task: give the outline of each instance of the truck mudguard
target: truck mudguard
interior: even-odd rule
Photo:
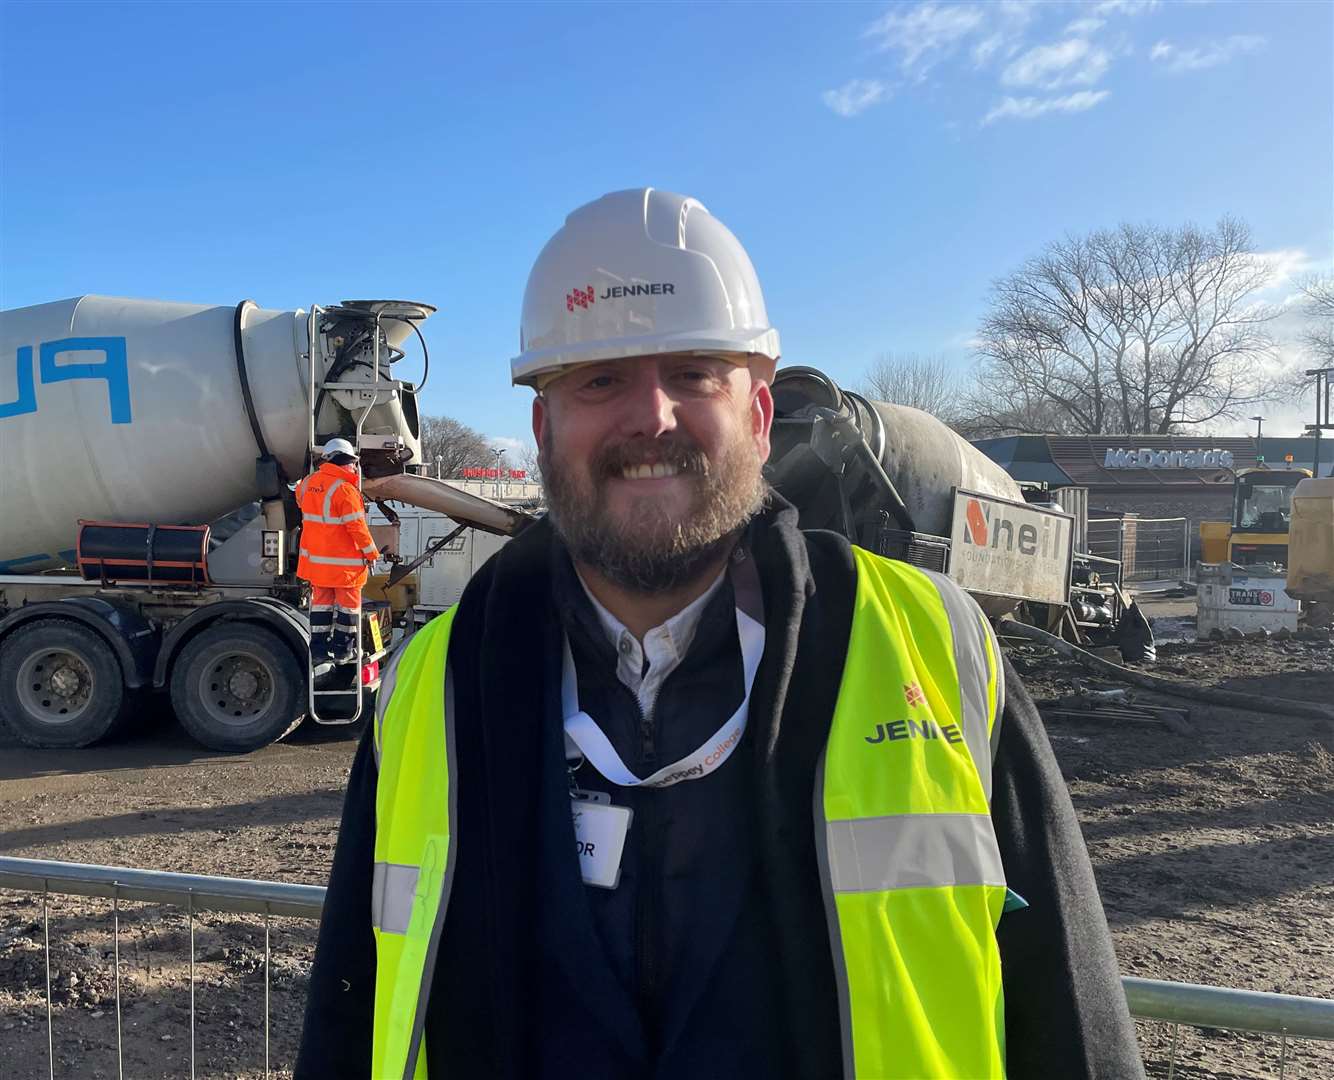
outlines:
[[[175,625],[166,636],[158,652],[153,672],[153,685],[159,688],[165,686],[172,661],[188,640],[202,630],[220,620],[228,620],[257,623],[270,627],[282,636],[304,667],[308,664],[309,648],[309,625],[307,615],[286,602],[269,597],[249,597],[241,599],[220,601],[198,609]]]
[[[146,685],[152,672],[154,659],[158,652],[158,633],[136,610],[95,597],[68,597],[62,599],[25,605],[0,619],[0,640],[21,625],[44,618],[56,617],[83,623],[103,637],[112,648],[120,664],[126,688],[136,689]]]

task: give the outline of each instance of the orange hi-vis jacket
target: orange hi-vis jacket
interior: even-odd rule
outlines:
[[[296,484],[295,498],[303,514],[297,575],[319,587],[362,588],[368,579],[368,562],[379,558],[369,528],[355,470],[325,461],[317,471]]]

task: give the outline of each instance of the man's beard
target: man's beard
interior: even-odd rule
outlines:
[[[737,533],[761,508],[768,490],[755,444],[743,432],[713,461],[688,437],[638,438],[599,451],[591,461],[585,477],[559,461],[551,428],[548,424],[540,455],[540,467],[554,527],[576,562],[588,565],[624,589],[644,593],[667,591],[690,583],[733,544]],[[681,520],[674,520],[657,499],[647,495],[632,499],[629,512],[614,518],[607,505],[607,484],[622,477],[625,466],[643,463],[651,455],[655,463],[674,466],[693,488],[692,503]]]

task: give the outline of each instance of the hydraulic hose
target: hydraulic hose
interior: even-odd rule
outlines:
[[[1100,658],[1059,637],[1033,626],[1008,618],[1001,624],[999,631],[1002,635],[1021,637],[1049,646],[1088,669],[1118,680],[1163,694],[1275,715],[1293,715],[1326,720],[1334,724],[1334,709],[1317,703],[1287,699],[1266,697],[1191,683],[1186,683],[1138,672]]]

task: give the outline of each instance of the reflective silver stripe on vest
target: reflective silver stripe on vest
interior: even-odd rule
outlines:
[[[990,885],[1005,885],[1005,878],[989,815],[972,814],[905,814],[826,822],[826,843],[833,891],[837,893],[880,891],[915,888]]]
[[[982,622],[995,673],[995,684],[994,719],[990,736],[990,759],[994,762],[998,748],[1005,702],[1005,672],[999,640],[989,620],[982,616]]]
[[[384,933],[406,934],[409,924],[420,871],[417,866],[378,862],[374,864],[371,901],[373,925]]]
[[[988,722],[991,704],[989,686],[992,664],[985,637],[990,631],[975,602],[956,584],[939,573],[924,571],[936,587],[950,622],[962,709],[961,724],[967,745],[978,773],[988,805],[992,795],[992,777],[991,732]]]
[[[379,766],[383,737],[385,716],[395,687],[401,661],[413,639],[409,637],[401,642],[382,666],[380,687],[377,692],[375,710],[375,729],[376,733],[373,743],[377,767]]]
[[[417,1008],[403,1080],[413,1080],[424,1037],[427,1006],[435,971],[438,949],[451,893],[458,852],[457,805],[458,776],[455,739],[454,711],[455,707],[452,671],[446,658],[443,690],[445,709],[445,735],[447,768],[450,781],[448,788],[448,820],[451,832],[441,890],[441,895],[425,958],[422,982],[417,993]]]
[[[311,522],[330,525],[339,525],[365,519],[365,513],[357,512],[340,516],[330,517],[317,514],[303,514],[303,521],[307,523]]]
[[[360,567],[365,565],[365,559],[327,556],[317,556],[311,554],[303,547],[300,551],[300,556],[310,562],[316,564],[332,565],[355,566]]]
[[[326,518],[331,517],[332,501],[334,493],[346,482],[340,478],[334,481],[326,491],[322,508],[322,515]]]

